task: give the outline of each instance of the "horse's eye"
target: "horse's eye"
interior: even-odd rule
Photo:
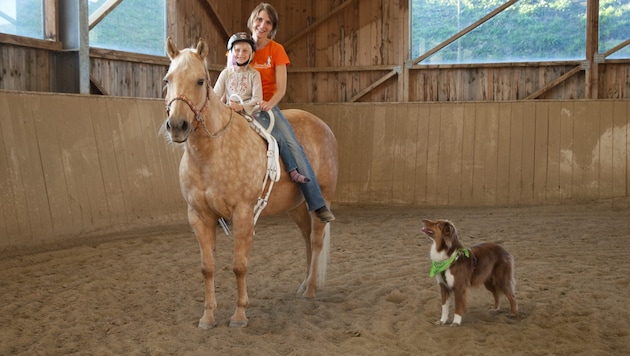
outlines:
[[[198,86],[203,86],[205,81],[204,79],[199,79],[197,83]]]
[[[166,86],[167,85],[169,84],[169,80],[165,78],[164,80],[163,78],[163,80]]]

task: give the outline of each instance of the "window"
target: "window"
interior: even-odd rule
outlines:
[[[164,45],[166,30],[166,0],[124,0],[100,21],[89,33],[90,46],[144,54],[165,55]],[[88,7],[90,16],[108,0],[89,0]]]
[[[586,55],[586,1],[574,0],[521,0],[465,35],[421,62],[422,64],[443,63],[474,63],[565,60],[583,60]],[[411,57],[415,59],[475,22],[505,3],[505,0],[411,0],[412,7],[411,12]],[[627,0],[600,0],[600,52],[610,49],[627,39],[630,32],[630,5]],[[628,58],[628,48],[614,54]]]
[[[44,39],[43,12],[43,0],[0,0],[0,32],[9,34]]]
[[[604,53],[630,38],[630,1],[624,0],[600,0],[600,7],[599,11],[600,15],[599,24],[599,52]],[[625,47],[607,57],[607,59],[622,58],[630,58],[630,45]]]

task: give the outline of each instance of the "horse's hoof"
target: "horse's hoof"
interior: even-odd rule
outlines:
[[[230,320],[229,327],[232,328],[242,328],[247,326],[248,324],[248,320]]]
[[[216,325],[216,323],[209,323],[201,321],[200,321],[198,325],[198,328],[202,330],[209,330],[215,327]]]

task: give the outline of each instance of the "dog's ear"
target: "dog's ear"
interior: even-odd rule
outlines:
[[[453,246],[453,241],[457,240],[457,231],[454,225],[449,221],[445,221],[442,230],[444,237],[444,241],[446,245],[449,249]]]

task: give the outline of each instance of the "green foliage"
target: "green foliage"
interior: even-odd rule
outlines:
[[[472,63],[526,61],[566,60],[584,59],[586,42],[586,1],[578,0],[521,0],[493,18],[426,59],[423,63]],[[503,4],[506,0],[411,0],[411,40],[412,58],[416,58],[480,19]],[[626,0],[600,0],[600,51],[605,51],[626,40],[630,35],[630,3]],[[630,57],[630,49],[626,48],[611,57],[621,56]]]
[[[124,0],[96,26],[89,33],[90,46],[139,53],[158,55],[164,55],[164,42],[166,31],[166,0]],[[97,10],[106,0],[89,0],[89,14]]]
[[[0,0],[0,10],[3,16],[0,19],[0,32],[29,37],[44,39],[43,12],[43,0],[20,0],[14,4],[9,2],[3,3]]]

